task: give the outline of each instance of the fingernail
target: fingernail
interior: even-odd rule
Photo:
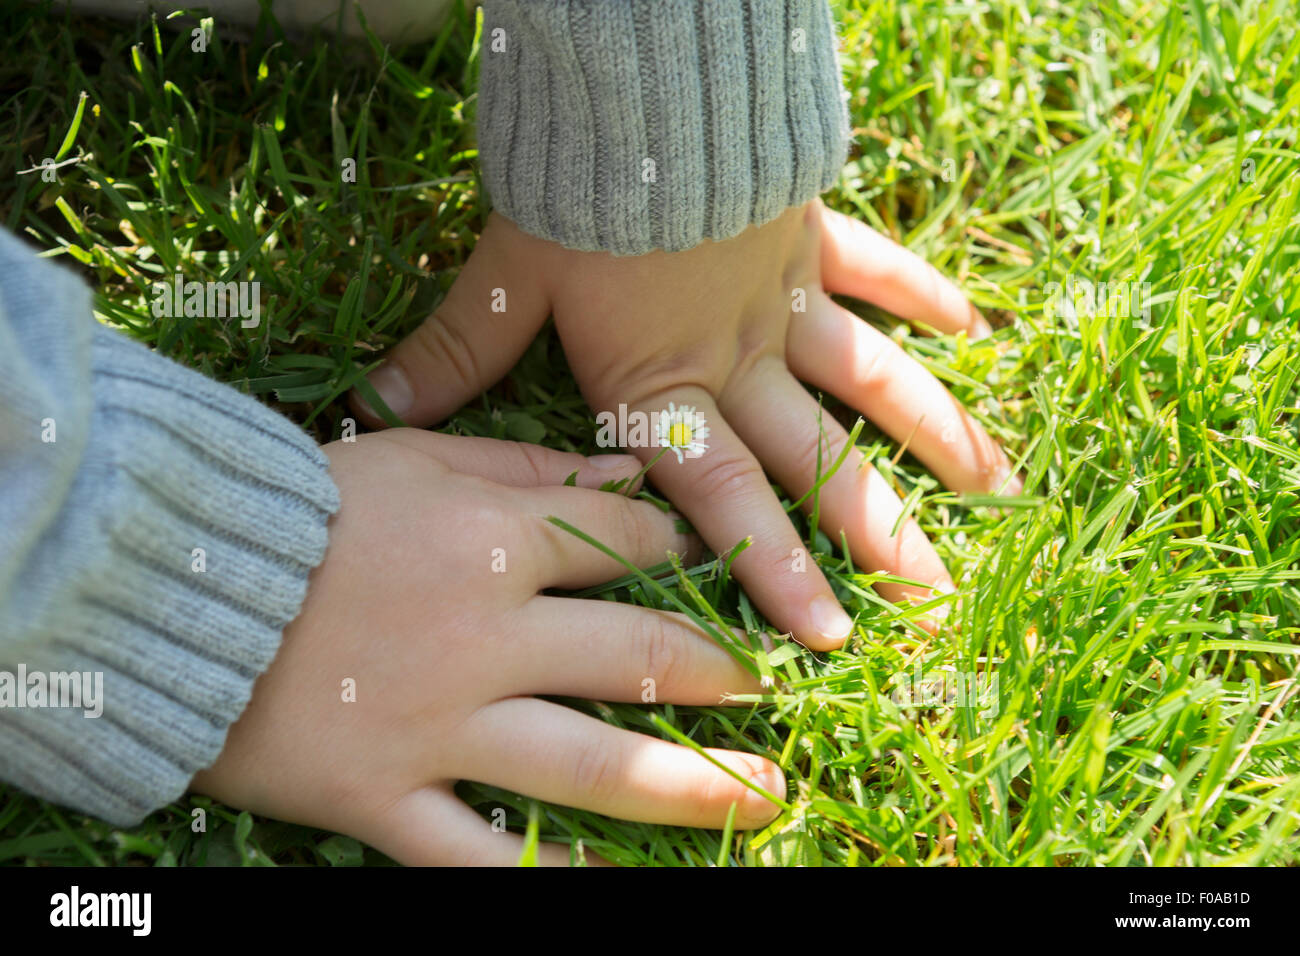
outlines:
[[[814,600],[810,606],[810,614],[814,628],[827,640],[841,641],[847,639],[852,631],[853,622],[836,600],[827,596],[820,596]]]
[[[757,785],[779,799],[784,799],[787,791],[787,781],[781,770],[777,768],[764,771],[757,776],[754,781]],[[769,803],[767,806],[774,810],[780,810]]]
[[[940,604],[932,607],[927,612],[928,617],[932,620],[942,623],[948,620],[948,615],[953,613],[953,606],[949,604]],[[952,593],[952,588],[935,588],[935,594],[948,594]]]
[[[1022,476],[1018,473],[1011,473],[1010,464],[1005,464],[999,470],[993,487],[994,491],[1006,496],[1018,496],[1023,492],[1024,484]]]
[[[369,382],[393,414],[400,417],[410,410],[414,401],[414,393],[409,381],[401,368],[393,363],[385,363],[367,377]]]
[[[760,788],[778,799],[786,798],[788,785],[785,775],[778,767],[765,760],[758,764],[753,757],[743,756],[739,761],[735,761],[736,753],[728,761],[735,770],[745,776],[753,786]],[[738,822],[743,818],[746,830],[766,823],[778,816],[781,808],[751,789],[745,787],[737,809]]]
[[[994,474],[995,476],[989,488],[990,493],[1008,497],[1018,497],[1024,492],[1024,480],[1020,473],[1012,473],[1009,462],[1000,466]],[[1014,514],[1014,509],[994,505],[992,509],[992,513],[1004,519]]]

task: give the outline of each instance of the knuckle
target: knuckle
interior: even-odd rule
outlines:
[[[672,632],[666,620],[659,614],[643,616],[640,625],[639,652],[645,675],[654,679],[662,692],[670,693],[676,688],[678,679],[682,672],[683,648],[678,636]]]
[[[779,343],[784,337],[772,335],[771,322],[756,322],[743,325],[738,333],[729,381],[739,381],[749,376],[759,364],[773,359],[782,361],[782,347]],[[775,301],[784,301],[786,293],[784,285],[778,285],[770,294]]]
[[[883,338],[876,346],[871,348],[854,363],[853,376],[854,385],[860,390],[869,394],[881,391],[889,380],[888,372],[899,349],[897,345],[887,338]]]
[[[654,507],[645,503],[631,502],[624,499],[616,502],[626,556],[636,561],[651,560],[657,536],[650,522],[650,516],[645,510]]]
[[[523,477],[525,481],[535,485],[541,485],[546,483],[548,472],[546,467],[547,461],[546,449],[526,442],[515,442],[515,447],[518,453],[524,473]]]
[[[612,800],[618,789],[620,773],[620,758],[616,750],[605,745],[604,740],[582,745],[573,768],[573,781],[576,791],[590,798],[593,803],[603,803]]]
[[[815,481],[819,471],[824,473],[830,469],[845,447],[847,436],[837,432],[824,435],[820,429],[812,429],[793,441],[797,443],[794,449],[795,459],[800,473],[806,476],[809,483]],[[846,460],[845,467],[851,463]]]
[[[430,319],[421,325],[412,339],[420,347],[435,368],[447,368],[465,386],[480,389],[485,385],[473,347],[458,325],[435,313]]]
[[[695,487],[702,496],[712,502],[748,494],[757,484],[766,484],[761,468],[752,458],[729,455],[721,455],[711,460],[706,456],[699,460],[702,467],[695,477]]]
[[[816,293],[821,291],[820,280],[815,274],[811,273],[805,260],[800,257],[787,262],[783,269],[780,278],[780,293],[785,301],[789,301],[793,290],[797,288],[803,289],[806,296],[810,298]]]

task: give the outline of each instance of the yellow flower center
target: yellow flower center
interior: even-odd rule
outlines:
[[[672,446],[677,447],[685,447],[690,445],[693,437],[693,431],[691,427],[684,422],[678,422],[671,425],[669,431],[669,441]]]

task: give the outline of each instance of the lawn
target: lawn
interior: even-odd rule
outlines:
[[[962,601],[936,636],[873,594],[874,575],[796,511],[794,519],[859,627],[845,650],[817,655],[789,643],[750,656],[776,687],[763,701],[725,709],[571,703],[619,726],[698,745],[748,749],[779,761],[790,783],[785,813],[765,831],[744,834],[625,823],[466,783],[461,794],[486,816],[503,806],[511,827],[634,865],[1292,865],[1300,854],[1300,722],[1295,715],[1300,632],[1300,452],[1296,424],[1300,345],[1300,33],[1292,0],[1118,2],[1073,13],[1052,0],[965,3],[837,1],[855,145],[828,203],[896,238],[953,276],[998,328],[990,341],[926,336],[861,309],[952,387],[1024,468],[1025,494],[1001,507],[946,491],[905,452],[866,423],[857,440],[897,489],[958,578]],[[187,32],[77,18],[9,4],[0,14],[0,166],[17,172],[0,185],[0,220],[96,285],[99,318],[180,361],[277,405],[322,441],[338,437],[349,412],[341,396],[435,306],[473,246],[490,206],[479,180],[473,124],[478,43],[473,16],[457,16],[434,44],[403,51],[290,41],[269,28],[247,42],[219,23],[202,53]],[[383,864],[388,860],[352,840],[187,798],[125,831],[0,788],[0,864]],[[444,429],[594,452],[596,428],[548,328],[506,380],[456,415]],[[765,626],[719,559],[615,581],[590,596],[689,609],[703,620]],[[150,284],[180,271],[188,279],[258,279],[265,304],[257,330],[232,320],[153,316]],[[211,806],[207,833],[190,832],[194,805]],[[355,183],[340,181],[344,160],[355,159]]]

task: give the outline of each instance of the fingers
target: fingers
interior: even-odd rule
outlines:
[[[852,623],[818,568],[810,565],[805,573],[790,572],[805,550],[802,542],[768,482],[758,461],[729,425],[706,391],[693,387],[674,390],[637,406],[647,414],[665,409],[669,404],[694,406],[709,428],[708,447],[699,457],[684,457],[680,463],[672,453],[665,455],[648,476],[679,507],[717,554],[725,554],[748,536],[753,542],[735,559],[731,570],[770,621],[808,646],[821,651],[841,646],[852,631]],[[648,459],[659,450],[637,448],[638,455]]]
[[[925,260],[855,219],[822,207],[821,269],[823,285],[827,291],[862,299],[906,320],[924,323],[943,333],[953,334],[964,330],[972,340],[987,337],[992,329],[959,288]]]
[[[524,839],[517,834],[502,830],[494,831],[491,824],[458,799],[450,787],[425,787],[408,795],[392,807],[382,818],[363,828],[357,835],[398,862],[410,866],[516,866],[524,850]],[[570,850],[557,844],[541,843],[538,847],[538,862],[545,866],[569,866]],[[586,853],[587,862],[599,865],[601,861],[594,854]]]
[[[532,444],[487,438],[449,435],[408,428],[383,432],[383,440],[402,443],[434,458],[458,472],[475,475],[513,487],[562,486],[572,474],[578,487],[595,489],[607,482],[633,478],[643,466],[633,455],[612,454],[587,457],[577,453],[563,452]]]
[[[508,256],[507,225],[494,216],[441,304],[428,319],[389,353],[384,364],[369,375],[369,381],[394,414],[411,426],[436,423],[502,378],[517,361],[549,314],[549,303],[539,281]],[[385,424],[356,391],[351,397],[353,406],[365,423],[377,427]]]
[[[763,694],[762,685],[723,648],[684,615],[604,601],[538,596],[529,601],[521,611],[528,623],[527,637],[513,639],[506,658],[518,693],[570,696],[618,702],[666,702],[683,705],[717,706],[727,694]]]
[[[1002,449],[939,380],[888,337],[824,295],[813,297],[806,312],[793,314],[787,341],[787,360],[793,375],[855,407],[901,444],[905,444],[948,487],[957,491],[984,492],[1003,490],[1017,495],[1022,487]]]
[[[691,535],[677,529],[677,519],[646,501],[630,499],[620,494],[579,488],[559,487],[531,489],[511,499],[526,513],[537,518],[530,526],[538,535],[536,568],[540,587],[579,588],[599,584],[629,573],[627,566],[590,543],[545,519],[554,515],[601,544],[636,567],[649,568],[668,560],[670,553],[686,556],[687,563],[698,549]]]
[[[779,361],[774,358],[758,362],[748,376],[736,383],[732,416],[738,431],[784,488],[800,494],[813,486],[818,476],[818,450],[823,475],[835,463],[849,436],[831,416],[825,413]],[[915,520],[905,520],[895,535],[892,531],[902,511],[902,502],[888,484],[855,448],[820,490],[821,526],[834,541],[843,530],[856,565],[867,569],[884,571],[930,584],[942,592],[952,592],[954,583],[937,553]],[[936,596],[932,589],[884,583],[877,588],[884,597],[897,603],[927,601]],[[819,415],[825,439],[819,434]],[[813,505],[810,497],[805,510]]]
[[[509,698],[481,709],[461,726],[475,745],[467,749],[459,777],[506,788],[535,798],[628,820],[676,826],[722,828],[732,802],[737,804],[735,826],[746,830],[771,822],[780,808],[688,748],[616,728],[563,706],[530,698]],[[709,748],[709,755],[781,800],[787,786],[778,766],[755,755]]]

